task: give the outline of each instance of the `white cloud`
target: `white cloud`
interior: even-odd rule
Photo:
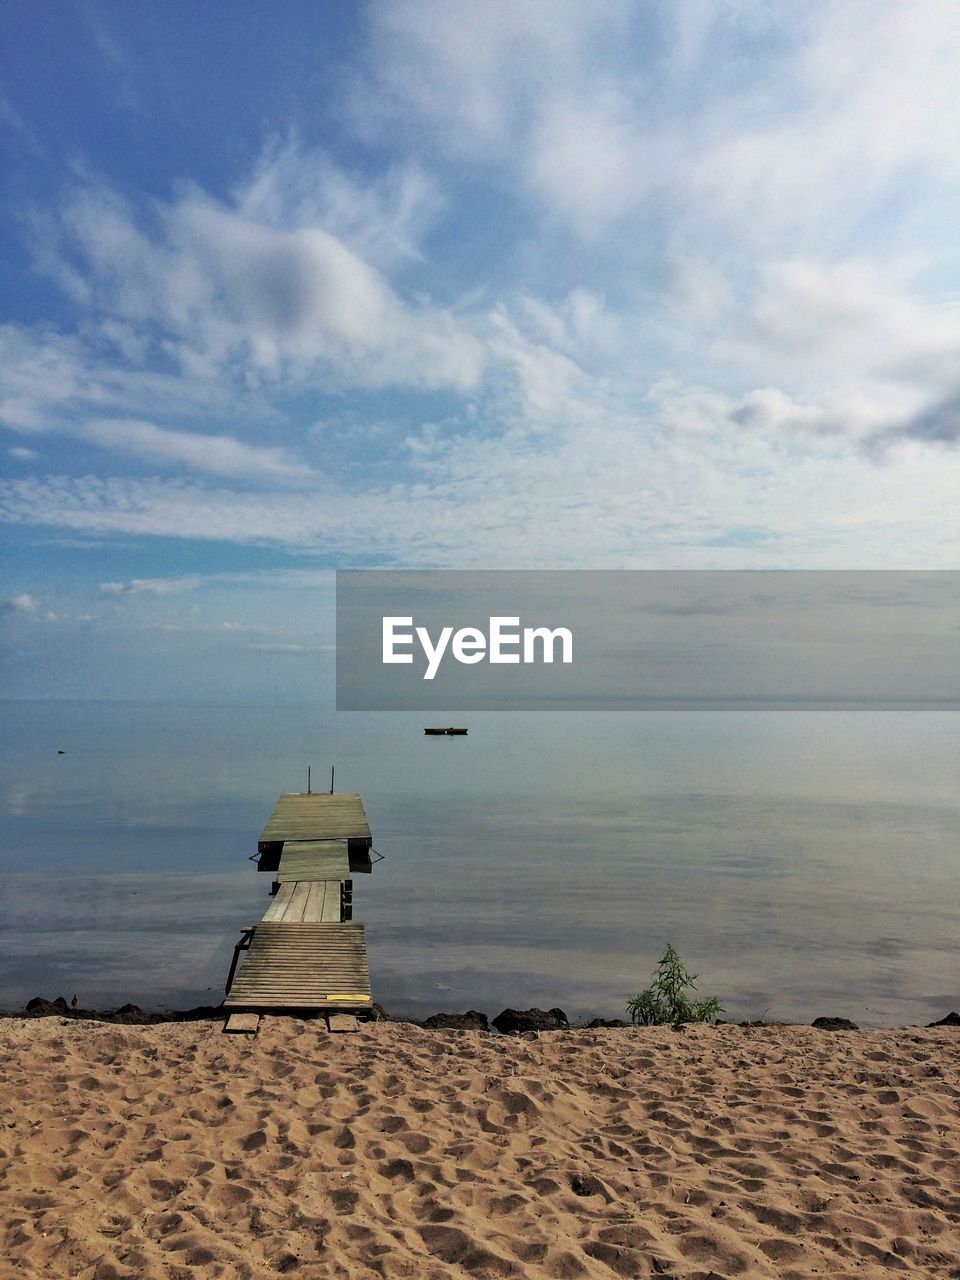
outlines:
[[[529,190],[591,239],[632,201],[637,168],[623,162],[643,135],[638,125],[638,100],[642,88],[632,71],[624,71],[623,41],[629,39],[631,7],[622,0],[596,0],[589,5],[563,0],[541,5],[495,0],[484,5],[401,2],[372,11],[375,83],[357,97],[360,126],[395,133],[398,121],[411,121],[415,130],[427,129],[434,144],[451,156],[515,168]]]
[[[183,464],[192,469],[240,479],[255,479],[273,483],[316,483],[319,479],[317,473],[300,461],[287,449],[274,447],[266,448],[249,445],[228,437],[162,429],[149,422],[123,419],[104,419],[81,428],[81,435],[103,447],[171,464]]]
[[[399,113],[412,114],[433,129],[435,138],[451,150],[476,154],[479,148],[501,147],[524,132],[533,105],[545,92],[562,83],[581,84],[602,51],[611,49],[625,29],[630,7],[622,0],[596,0],[588,6],[573,0],[555,0],[548,4],[516,4],[506,0],[490,0],[483,6],[439,0],[402,0],[371,11],[376,86],[358,101],[365,122],[387,123]]]
[[[363,259],[382,269],[410,260],[421,260],[421,239],[434,224],[445,203],[436,181],[421,165],[413,161],[395,162],[382,174],[361,179],[334,164],[324,152],[303,149],[294,137],[266,148],[249,179],[236,188],[235,207],[245,220],[280,231],[322,227]]]
[[[859,439],[892,432],[911,433],[914,424],[960,391],[960,316],[937,305],[924,302],[909,293],[904,271],[894,265],[882,271],[871,264],[853,260],[830,267],[801,260],[771,263],[763,272],[759,294],[747,314],[714,342],[713,355],[747,375],[782,379],[788,387],[803,389],[802,400],[774,386],[750,391],[730,416],[741,425],[844,432]]]
[[[889,246],[898,221],[913,232],[934,220],[946,230],[944,201],[960,173],[960,116],[955,68],[960,54],[960,14],[949,0],[913,5],[860,0],[793,5],[787,20],[762,0],[720,6],[695,3],[631,6],[620,3],[520,5],[398,2],[372,11],[377,91],[362,100],[362,121],[394,137],[402,121],[411,132],[428,130],[432,142],[453,157],[478,157],[522,184],[549,217],[563,220],[588,241],[606,233],[621,219],[654,214],[662,234],[693,244],[708,240],[782,254],[787,246],[842,251],[852,232]],[[895,217],[864,217],[866,207],[887,204]]]
[[[570,95],[542,108],[531,134],[526,168],[528,184],[554,214],[564,219],[586,240],[600,239],[616,221],[660,185],[665,159],[664,140],[650,135],[639,122],[637,109],[626,94],[596,85],[579,100]]]
[[[16,446],[8,449],[8,455],[19,461],[29,461],[34,459],[38,456],[36,451],[25,447]]]
[[[776,387],[764,387],[748,392],[735,404],[730,404],[727,409],[727,416],[738,425],[753,430],[781,432],[786,431],[805,431],[822,432],[830,430],[832,424],[829,416],[822,407],[798,403]]]
[[[178,634],[191,633],[219,636],[238,634],[255,634],[272,632],[274,628],[246,624],[228,621],[191,621],[139,621],[135,623],[137,629],[146,632],[158,632],[166,634]]]
[[[175,578],[133,579],[127,582],[108,582],[100,584],[98,589],[100,594],[110,596],[133,596],[142,595],[161,596],[174,595],[194,591],[203,583],[204,577],[196,575]]]
[[[21,615],[35,622],[57,623],[63,621],[62,616],[44,606],[43,601],[36,596],[28,593],[20,593],[18,595],[0,600],[0,615]]]
[[[0,325],[0,424],[12,429],[32,433],[60,430],[93,413],[121,412],[125,415],[151,413],[161,404],[169,415],[221,419],[229,411],[269,419],[270,411],[264,402],[248,392],[239,401],[229,384],[151,368],[149,362],[131,365],[110,341],[105,348],[97,334],[63,334],[46,327],[32,329],[11,324]]]
[[[770,262],[764,269],[757,298],[740,333],[740,352],[792,369],[852,369],[857,375],[955,356],[960,350],[960,318],[909,295],[903,271],[890,264],[883,271],[871,263],[849,259],[832,267],[805,259]],[[722,353],[738,354],[736,345],[732,343],[719,346]]]
[[[241,381],[293,379],[310,385],[452,387],[465,391],[476,385],[482,370],[482,350],[468,327],[450,313],[427,302],[404,303],[378,270],[322,224],[296,225],[302,206],[290,212],[287,225],[280,225],[278,184],[268,191],[262,174],[231,208],[189,188],[169,203],[155,206],[152,218],[141,217],[109,188],[88,184],[74,191],[56,216],[43,218],[37,233],[38,265],[83,306],[109,318],[108,337],[129,339],[130,328],[148,338],[155,357],[173,357],[190,380],[200,383],[228,373]]]
[[[435,187],[416,165],[398,164],[366,185],[336,169],[329,161],[289,145],[269,150],[229,203],[215,201],[194,187],[184,187],[173,200],[136,208],[102,183],[81,179],[57,208],[34,218],[35,265],[68,293],[80,316],[73,333],[11,324],[0,327],[0,424],[22,432],[66,432],[110,450],[227,477],[265,483],[318,484],[317,474],[291,451],[263,438],[282,420],[276,401],[304,392],[400,388],[471,393],[479,386],[488,358],[480,320],[435,305],[421,295],[404,301],[381,270],[418,256],[417,240],[440,206]]]
[[[315,652],[311,647],[295,643],[276,643],[268,642],[248,645],[247,648],[252,651],[281,654],[297,654]]]
[[[465,567],[954,567],[960,527],[955,494],[960,483],[960,454],[935,454],[923,444],[897,450],[896,465],[879,465],[841,434],[805,435],[802,450],[795,435],[764,425],[731,424],[730,415],[740,402],[665,387],[640,415],[610,395],[568,405],[563,423],[549,436],[441,435],[433,439],[418,478],[402,484],[365,485],[362,495],[363,522],[354,519],[360,495],[345,492],[325,503],[298,492],[242,494],[169,482],[76,480],[5,482],[0,488],[0,517],[91,530],[296,546],[342,565],[379,558],[384,563]],[[749,401],[757,414],[794,416],[804,409],[767,391]],[[694,417],[686,430],[679,424],[683,414]]]
[[[959,421],[960,318],[948,300],[960,290],[942,229],[957,192],[957,21],[949,7],[804,3],[784,22],[767,3],[629,5],[626,0],[486,5],[400,0],[366,11],[372,37],[366,93],[357,90],[355,122],[368,140],[398,144],[388,162],[361,148],[355,170],[291,141],[271,144],[225,198],[182,184],[170,198],[133,205],[103,183],[80,178],[60,206],[37,220],[37,264],[74,300],[76,334],[10,326],[0,332],[1,420],[21,431],[55,430],[130,458],[206,474],[216,480],[59,476],[5,483],[0,492],[0,517],[81,531],[277,544],[341,559],[367,554],[402,563],[741,564],[951,562]],[[143,580],[103,584],[104,595],[162,594]],[[384,389],[444,395],[387,399]],[[325,475],[308,465],[323,450]]]
[[[28,593],[22,593],[4,601],[5,611],[33,615],[38,615],[42,609],[42,603],[37,597]]]
[[[25,431],[42,430],[46,426],[45,417],[47,406],[71,402],[79,395],[81,378],[79,351],[80,344],[74,339],[50,333],[33,334],[12,324],[0,325],[0,370],[3,374],[0,395],[0,421],[6,426]]]

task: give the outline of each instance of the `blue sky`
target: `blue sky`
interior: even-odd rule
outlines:
[[[951,3],[580,2],[447,3],[14,3],[5,6],[0,121],[5,137],[0,385],[3,654],[8,694],[287,697],[330,667],[333,567],[552,568],[957,568],[960,432],[960,11]]]

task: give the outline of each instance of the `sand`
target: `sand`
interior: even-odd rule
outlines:
[[[3,1095],[0,1111],[0,1210],[3,1276],[205,1280],[209,1277],[639,1277],[800,1277],[960,1276],[960,1031],[948,1028],[832,1033],[806,1028],[701,1027],[583,1031],[511,1038],[379,1022],[353,1035],[331,1035],[321,1023],[266,1017],[255,1039],[223,1035],[220,1022],[128,1027],[48,1018],[0,1022]]]

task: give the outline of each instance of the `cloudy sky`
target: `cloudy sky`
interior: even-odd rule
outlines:
[[[0,341],[0,517],[7,546],[0,609],[7,691],[22,695],[281,695],[328,665],[334,567],[957,568],[960,528],[960,11],[952,1],[770,4],[765,0],[532,0],[250,3],[12,2],[5,6],[0,124],[6,139]]]

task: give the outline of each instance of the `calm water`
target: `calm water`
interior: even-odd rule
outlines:
[[[470,715],[467,739],[427,739],[422,715],[321,713],[315,709],[33,702],[0,704],[0,731],[7,746],[0,781],[3,815],[0,1007],[16,1008],[32,995],[78,995],[87,1007],[122,1002],[174,1006],[219,1000],[239,927],[257,921],[267,903],[268,880],[247,859],[279,792],[304,789],[308,762],[319,790],[335,760],[337,789],[361,791],[383,862],[355,881],[355,918],[366,924],[375,999],[397,1012],[560,1004],[570,1016],[622,1014],[625,999],[643,985],[668,940],[701,975],[704,991],[721,995],[729,1016],[801,1019],[836,1012],[865,1024],[924,1022],[960,1006],[960,751],[957,713],[756,712]]]

